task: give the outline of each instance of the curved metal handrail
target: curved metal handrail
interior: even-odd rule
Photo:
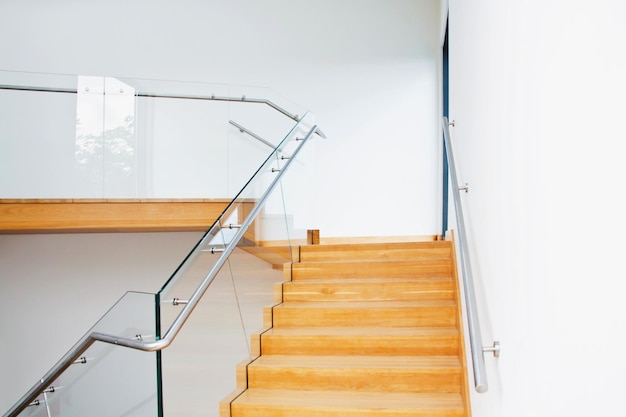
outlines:
[[[450,177],[454,199],[454,203],[457,221],[464,292],[467,314],[468,329],[470,341],[475,388],[477,392],[482,393],[488,391],[488,386],[484,356],[484,352],[488,351],[493,352],[496,357],[499,355],[499,343],[495,341],[493,347],[483,347],[475,294],[472,271],[467,240],[463,211],[460,196],[460,190],[466,190],[466,187],[459,187],[449,129],[449,123],[447,117],[443,117],[442,122],[443,133]]]
[[[322,133],[316,124],[309,131],[281,170],[275,170],[277,174],[264,193],[258,200],[231,240],[209,272],[190,298],[164,335],[160,340],[152,341],[144,341],[133,338],[128,338],[97,332],[92,332],[81,339],[62,359],[10,409],[2,417],[16,417],[22,411],[45,390],[94,343],[97,341],[143,351],[156,351],[164,349],[171,344],[228,258],[263,207],[265,202],[272,192],[299,152],[312,135]],[[221,216],[216,222],[220,222]]]

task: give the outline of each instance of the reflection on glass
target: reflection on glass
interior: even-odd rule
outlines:
[[[135,90],[130,86],[114,78],[78,76],[76,104],[76,138],[75,142],[76,172],[76,193],[81,196],[98,197],[132,197],[136,196],[135,165]]]
[[[266,157],[270,149],[266,144],[277,145],[296,122],[291,116],[305,114],[299,106],[263,87],[89,76],[70,76],[0,71],[0,137],[7,138],[0,143],[0,198],[233,198]],[[235,123],[263,138],[266,143],[260,142],[231,122]],[[19,175],[20,181],[14,180],[19,172],[28,172],[29,176]]]
[[[105,82],[105,120],[103,133],[104,153],[105,197],[136,197],[136,156],[135,117],[135,89],[115,78],[106,77]]]

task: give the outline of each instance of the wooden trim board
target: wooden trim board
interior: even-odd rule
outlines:
[[[224,199],[83,199],[36,199],[18,200],[0,199],[0,234],[40,233],[126,232],[179,231],[204,231],[208,229],[231,201]]]

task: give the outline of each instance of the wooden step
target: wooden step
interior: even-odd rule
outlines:
[[[386,260],[409,259],[440,258],[449,259],[451,256],[451,247],[450,242],[444,241],[432,241],[428,242],[400,242],[378,243],[348,244],[318,245],[300,246],[300,260],[301,262],[370,260],[374,259],[388,261]]]
[[[293,248],[285,246],[252,246],[240,245],[241,249],[246,251],[271,264],[273,269],[282,270],[285,266],[286,263],[294,262],[298,262],[298,247]]]
[[[361,300],[390,300],[405,301],[430,299],[449,300],[454,300],[456,287],[456,283],[450,278],[389,279],[372,278],[372,279],[350,280],[346,279],[324,280],[313,280],[295,281],[284,283],[282,289],[283,301],[338,301]]]
[[[456,326],[456,306],[453,301],[443,300],[425,300],[423,301],[356,301],[342,302],[338,301],[324,302],[288,302],[280,304],[272,308],[271,316],[274,327],[307,327],[350,326],[369,327],[378,326],[385,327]]]
[[[457,329],[452,327],[306,327],[298,328],[272,328],[261,335],[261,354],[276,355],[292,354],[297,355],[372,355],[405,356],[411,355],[422,356],[432,355],[437,356],[457,355],[459,351],[459,335]]]
[[[458,358],[454,356],[432,356],[428,357],[410,356],[310,356],[282,355],[263,355],[248,366],[248,387],[270,389],[322,390],[352,390],[362,392],[366,391],[405,392],[461,392],[461,366]]]
[[[292,265],[292,281],[312,279],[357,278],[411,278],[434,277],[451,277],[451,264],[449,259],[419,259],[415,260],[373,261],[347,262],[300,262]]]
[[[231,404],[232,417],[245,417],[249,416],[262,417],[341,417],[381,416],[390,417],[408,416],[421,417],[460,417],[465,416],[461,395],[454,393],[432,393],[422,394],[410,393],[378,392],[374,394],[369,392],[273,390],[259,389],[248,389]]]
[[[245,417],[345,417],[378,416],[465,417],[469,414],[463,340],[458,327],[458,285],[455,278],[453,246],[451,242],[411,242],[308,245],[300,247],[297,257],[301,261],[284,269],[286,282],[275,284],[276,306],[264,309],[265,330],[255,336],[253,346],[253,360],[238,367],[238,387],[247,389],[235,392],[230,408],[223,404],[224,416]]]

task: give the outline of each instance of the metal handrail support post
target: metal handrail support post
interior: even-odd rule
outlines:
[[[315,124],[309,131],[294,152],[291,159],[287,160],[281,170],[275,170],[277,174],[264,193],[257,202],[209,272],[161,339],[154,341],[144,341],[134,338],[126,338],[98,332],[93,332],[83,337],[61,360],[10,409],[2,417],[15,417],[43,392],[57,378],[83,354],[94,342],[98,341],[144,351],[157,351],[168,347],[173,341],[228,258],[263,207],[268,198],[301,149],[312,135],[321,133]]]
[[[469,335],[475,387],[477,392],[482,393],[488,391],[488,386],[484,356],[484,351],[492,351],[497,358],[499,354],[500,343],[495,341],[493,347],[484,348],[482,344],[482,338],[477,308],[469,250],[462,206],[460,196],[461,191],[467,192],[467,185],[459,187],[453,151],[450,138],[448,117],[443,117],[442,122],[443,133],[454,200],[455,211],[457,220],[460,249],[460,256]]]
[[[273,149],[274,149],[275,146],[270,142],[248,129],[244,127],[240,124],[232,120],[229,120],[229,123],[237,128],[240,132],[245,133],[256,139],[260,142]]]

